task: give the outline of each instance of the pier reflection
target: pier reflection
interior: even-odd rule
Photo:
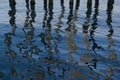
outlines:
[[[56,34],[59,33],[60,29],[62,26],[61,26],[63,23],[61,19],[64,17],[65,8],[64,5],[64,0],[62,0],[60,1],[61,9],[61,13],[58,17],[58,21],[55,26]]]
[[[35,23],[36,12],[35,11],[35,2],[31,2],[31,0],[29,3],[29,0],[26,0],[26,19],[25,20],[23,29],[22,29],[24,33],[24,36],[22,42],[21,42],[16,45],[19,50],[19,51],[22,55],[22,56],[28,60],[28,62],[36,64],[36,62],[34,58],[31,56],[35,55],[37,55],[42,51],[40,49],[35,43],[36,40],[34,38],[35,34],[34,30],[35,32],[35,29],[33,23]]]
[[[68,49],[71,51],[69,52],[70,54],[75,52],[77,48],[77,46],[73,39],[72,38],[76,33],[77,30],[75,29],[76,25],[74,23],[75,19],[74,21],[73,12],[74,8],[73,7],[74,5],[72,4],[74,4],[72,0],[69,2],[69,8],[70,12],[69,10],[68,22],[67,20],[68,27],[66,29],[66,37],[65,35],[66,39],[66,42],[68,46]],[[75,15],[74,14],[74,16],[75,16]]]
[[[108,43],[109,41],[108,50],[109,53],[108,57],[113,60],[117,60],[117,56],[115,50],[111,48],[111,47],[115,45],[114,40],[112,38],[113,33],[114,35],[114,31],[112,25],[112,13],[114,6],[113,8],[114,2],[114,0],[108,0],[107,5],[107,11],[106,9],[107,14],[107,18],[106,22],[108,26],[109,30],[108,32],[110,33],[106,36],[108,36]]]
[[[85,44],[86,50],[84,53],[86,53],[82,55],[80,59],[81,61],[82,62],[88,65],[88,68],[92,71],[97,68],[97,63],[98,61],[96,57],[95,56],[91,56],[91,52],[93,55],[93,52],[96,53],[95,49],[97,48],[98,49],[103,48],[97,45],[99,44],[97,44],[95,39],[94,38],[94,33],[97,27],[97,19],[98,13],[99,9],[98,11],[99,5],[99,0],[95,0],[94,9],[95,7],[93,17],[91,20],[92,6],[92,0],[88,0],[87,5],[86,18],[84,24],[82,25],[83,35],[83,43]],[[96,74],[91,74],[91,76],[94,75]],[[91,23],[92,22],[94,23]]]
[[[5,52],[7,52],[5,53],[11,56],[9,57],[14,57],[15,58],[17,54],[16,54],[14,50],[11,49],[12,44],[13,42],[12,41],[12,37],[15,36],[15,32],[17,27],[16,28],[15,18],[16,10],[15,5],[16,7],[16,3],[14,0],[13,2],[10,0],[9,0],[9,4],[11,11],[10,9],[8,13],[10,17],[10,18],[9,22],[12,28],[11,27],[11,32],[5,33],[4,38],[6,39],[4,41],[6,45],[7,49]]]
[[[73,38],[74,37],[76,36],[77,32],[75,21],[76,21],[78,17],[76,16],[78,16],[78,12],[80,4],[80,0],[76,0],[75,9],[74,6],[74,2],[75,1],[71,0],[69,2],[69,9],[68,22],[67,20],[68,27],[64,30],[66,30],[66,33],[65,38],[68,50],[69,50],[68,53],[70,56],[68,59],[69,62],[73,64],[74,64],[74,61],[72,55],[74,52],[75,54],[78,49],[78,47],[76,43]]]
[[[84,22],[82,26],[83,38],[84,36],[83,42],[88,50],[89,46],[90,48],[89,38],[88,34],[88,30],[90,26],[90,18],[92,10],[92,0],[87,0],[87,6],[86,17]]]
[[[93,16],[93,20],[92,27],[90,29],[90,42],[91,40],[93,44],[92,45],[92,49],[94,52],[95,53],[97,52],[94,50],[98,49],[101,50],[99,49],[104,50],[101,46],[99,46],[94,38],[94,33],[97,27],[97,20],[98,12],[99,0],[95,0],[95,14]]]
[[[13,79],[17,79],[17,74],[16,70],[14,66],[13,60],[16,59],[17,55],[15,50],[12,48],[14,44],[13,39],[14,36],[15,38],[16,34],[16,27],[17,29],[16,24],[16,16],[15,18],[16,12],[16,4],[15,0],[9,0],[9,3],[10,9],[8,13],[9,17],[10,17],[9,22],[11,26],[11,31],[4,34],[4,40],[5,38],[4,42],[6,45],[6,49],[5,53],[6,53],[8,57],[8,62],[10,63],[6,63],[11,65],[7,65],[11,68],[9,68],[10,72],[9,70],[9,77],[10,75]]]
[[[61,43],[62,39],[61,33],[63,32],[61,29],[63,23],[62,18],[64,18],[65,7],[64,4],[64,0],[61,0],[60,3],[61,9],[60,13],[61,12],[58,17],[58,20],[56,24],[55,25],[55,31],[56,35],[54,43],[55,45],[55,53],[59,54],[60,52],[58,48],[59,44]]]
[[[20,8],[19,1],[9,0],[9,4],[10,10],[8,11],[9,21],[9,28],[8,26],[3,29],[4,35],[4,44],[2,52],[4,53],[8,60],[4,61],[8,63],[7,70],[5,67],[2,71],[2,67],[0,67],[0,79],[2,76],[3,79],[9,78],[13,80],[45,80],[50,79],[55,80],[59,79],[72,80],[79,80],[96,79],[94,80],[101,79],[105,79],[112,80],[113,75],[118,76],[114,73],[118,72],[117,69],[119,69],[119,61],[117,57],[119,50],[116,49],[119,45],[115,45],[119,38],[117,38],[115,34],[115,30],[113,27],[113,16],[112,12],[114,8],[114,0],[108,0],[106,6],[107,4],[107,11],[105,8],[106,13],[101,13],[100,4],[101,0],[88,0],[84,1],[80,0],[69,0],[68,3],[64,0],[57,0],[61,3],[59,3],[55,0],[40,0],[40,1],[44,3],[41,3],[37,0],[26,0],[21,4],[26,6],[22,6],[19,11],[18,5]],[[21,24],[17,23],[17,20],[21,20],[20,19],[19,15],[23,14],[25,11],[25,18]],[[104,17],[103,14],[107,14],[106,22],[101,24],[100,20]],[[106,28],[106,23],[108,27],[108,31],[104,31],[104,29],[102,34],[102,27]],[[83,3],[86,3],[86,9],[83,10]],[[56,8],[55,3],[59,4]],[[41,4],[42,4],[42,8],[40,8]],[[56,10],[57,7],[60,10]],[[83,24],[79,24],[82,22],[83,20]],[[2,57],[0,60],[4,60]],[[1,61],[0,65],[3,64]],[[16,14],[19,12],[21,14]],[[97,30],[101,30],[101,32],[99,31]],[[79,13],[82,12],[82,14]],[[85,15],[86,16],[80,16]],[[1,44],[2,39],[0,43]]]

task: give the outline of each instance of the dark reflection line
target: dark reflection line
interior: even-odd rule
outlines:
[[[15,36],[16,27],[15,20],[16,8],[15,9],[16,3],[14,0],[13,1],[9,0],[9,5],[11,9],[11,11],[10,9],[8,13],[10,17],[10,18],[9,22],[12,27],[12,31],[7,33],[5,33],[4,37],[5,35],[5,40],[4,41],[7,47],[6,53],[10,55],[10,56],[15,58],[16,56],[16,54],[14,50],[11,50],[12,40],[12,36]]]
[[[12,31],[7,33],[5,33],[4,38],[5,38],[4,43],[5,43],[7,48],[5,52],[8,56],[8,57],[10,64],[10,71],[8,72],[10,77],[13,79],[17,80],[17,74],[16,70],[13,65],[13,58],[16,58],[17,56],[16,52],[15,51],[11,49],[13,41],[12,42],[12,37],[15,36],[15,32],[17,27],[16,26],[16,22],[15,24],[16,20],[15,22],[16,16],[15,18],[16,12],[16,4],[15,0],[9,0],[9,6],[11,10],[10,9],[8,13],[10,17],[10,18],[9,22],[12,27]],[[12,58],[11,59],[11,57],[12,57]]]
[[[76,3],[75,10],[78,10],[80,5],[80,0],[76,0]]]
[[[74,2],[75,1],[71,0],[69,2],[69,9],[70,11],[69,12],[67,24],[69,24],[71,22],[73,15],[73,8]]]
[[[87,7],[86,18],[89,22],[90,20],[90,18],[92,10],[92,0],[87,0]]]
[[[29,0],[25,0],[26,4],[26,7],[28,11],[29,9]]]
[[[46,1],[44,0],[44,15],[45,15],[43,19],[43,24],[44,22],[43,26],[45,27],[42,27],[44,31],[40,33],[39,37],[40,37],[42,44],[43,42],[44,48],[44,52],[43,54],[47,55],[44,57],[40,57],[40,61],[43,62],[44,65],[46,65],[46,67],[41,65],[41,67],[43,67],[45,74],[47,74],[50,78],[52,75],[53,79],[57,79],[56,77],[57,73],[53,70],[55,69],[59,69],[62,70],[62,73],[59,75],[63,78],[65,75],[66,67],[62,68],[64,67],[60,67],[58,66],[62,65],[62,61],[58,61],[61,60],[57,58],[59,58],[59,55],[57,55],[58,51],[57,47],[59,43],[58,42],[60,41],[58,37],[56,39],[56,35],[54,36],[52,36],[51,31],[51,23],[53,16],[53,3],[52,3],[53,1],[50,2],[50,0],[46,3],[45,3]],[[61,0],[61,4],[63,1],[64,0]],[[57,36],[59,35],[58,33]],[[61,5],[63,5],[62,3]],[[47,6],[45,6],[46,4]],[[48,2],[48,5],[47,4]]]
[[[57,31],[60,31],[61,26],[62,28],[61,24],[63,23],[61,19],[64,17],[65,8],[64,4],[64,0],[60,0],[61,10],[61,12],[59,16],[58,17],[58,21],[55,26],[56,26],[56,33],[60,33]]]
[[[9,0],[9,5],[11,9],[10,11],[9,9],[9,13],[8,13],[10,17],[11,17],[9,21],[12,27],[12,34],[15,35],[16,26],[15,21],[16,7],[15,9],[16,2],[13,0],[14,1]]]
[[[73,20],[71,21],[75,22],[77,20],[78,16],[78,12],[80,4],[80,0],[76,0],[75,9],[73,15]]]
[[[49,16],[47,20],[47,25],[46,28],[47,26],[46,32],[47,34],[46,38],[47,46],[46,50],[49,55],[49,56],[48,60],[53,61],[54,57],[53,56],[52,48],[53,49],[51,41],[53,38],[53,36],[51,34],[51,21],[53,18],[53,0],[49,0],[48,5],[49,3],[48,8],[48,12]],[[49,75],[51,76],[53,73],[52,72],[52,68],[51,63],[48,63],[47,70]]]
[[[76,51],[78,48],[76,44],[73,39],[73,36],[75,36],[77,32],[76,26],[75,23],[76,19],[77,21],[77,16],[79,15],[77,15],[79,7],[80,1],[81,0],[76,0],[75,9],[73,9],[74,7],[74,2],[75,1],[71,0],[69,2],[69,8],[70,12],[69,10],[68,21],[67,20],[68,27],[64,30],[66,30],[66,36],[65,34],[66,41],[67,47],[68,45],[69,52],[68,52],[70,55],[70,59],[72,59],[71,53],[77,52]],[[73,10],[74,10],[74,11],[73,12]]]
[[[57,55],[59,54],[57,53],[60,53],[58,49],[57,50],[59,43],[60,45],[60,43],[62,39],[62,35],[61,37],[60,32],[62,32],[62,30],[60,28],[62,27],[62,23],[63,23],[61,19],[64,17],[65,8],[64,5],[64,0],[60,0],[61,10],[61,12],[59,16],[58,17],[58,21],[55,25],[55,32],[57,36],[55,38],[55,42],[54,43],[55,47],[55,51]],[[59,57],[60,56],[58,56],[58,57]]]
[[[61,7],[61,12],[59,16],[58,17],[58,21],[55,26],[56,26],[56,30],[58,34],[58,30],[59,31],[61,30],[59,28],[63,27],[60,25],[63,23],[61,19],[64,17],[65,8],[64,5],[64,0],[62,0],[60,1]]]
[[[47,43],[45,39],[46,35],[47,35],[45,30],[47,25],[46,26],[47,23],[48,11],[47,7],[49,6],[47,4],[49,3],[47,1],[49,0],[44,0],[43,4],[45,5],[43,5],[44,11],[44,15],[42,23],[43,21],[42,26],[42,27],[44,30],[44,32],[41,32],[39,35],[39,36],[41,39],[41,41],[44,45],[45,47],[47,44]]]
[[[86,17],[84,22],[82,26],[82,30],[83,34],[84,37],[83,42],[85,45],[87,49],[87,51],[90,46],[90,44],[88,34],[88,30],[90,26],[90,18],[92,10],[92,0],[87,0],[87,6]]]
[[[53,49],[52,42],[51,41],[53,40],[53,36],[51,34],[51,22],[53,18],[53,0],[44,0],[44,4],[43,2],[44,6],[44,13],[43,24],[42,28],[44,29],[44,32],[40,33],[39,36],[41,40],[41,41],[44,45],[45,51],[43,51],[49,55],[44,58],[40,58],[40,61],[42,61],[46,59],[47,61],[48,59],[48,62],[46,68],[47,68],[46,71],[49,75],[50,76],[53,74],[52,69],[52,65],[51,67],[52,63],[50,63],[54,61],[54,57],[52,49]]]
[[[49,0],[49,6],[48,4],[49,13],[48,11],[49,16],[47,22],[47,26],[50,31],[51,31],[51,21],[53,18],[53,0]]]
[[[51,52],[50,53],[52,52],[48,50],[51,50],[52,49],[51,44],[52,37],[51,32],[51,21],[53,17],[53,0],[49,0],[48,5],[49,3],[48,8],[48,13],[49,17],[47,18],[46,25],[46,30],[45,28],[46,34],[46,39],[47,45],[47,49],[49,52],[47,53]]]
[[[64,30],[68,31],[72,31],[74,33],[78,32],[77,31],[75,28],[76,26],[74,22],[76,21],[77,17],[78,10],[79,8],[80,0],[76,0],[76,4],[75,11],[73,8],[74,6],[74,2],[75,1],[71,0],[69,2],[69,8],[70,12],[69,10],[68,21],[67,20],[68,27]],[[73,9],[74,11],[73,13]]]
[[[98,49],[103,49],[100,45],[99,47],[94,38],[94,33],[97,27],[97,19],[98,13],[99,9],[98,11],[99,4],[99,0],[95,0],[95,3],[94,8],[95,8],[93,17],[92,21],[93,19],[93,23],[91,25],[92,27],[90,27],[90,20],[91,13],[92,9],[92,0],[88,0],[87,5],[86,19],[83,25],[83,29],[84,39],[85,41],[84,42],[86,46],[87,50],[90,46],[90,40],[92,42],[92,49],[94,53],[96,53],[95,49],[97,48]],[[87,66],[92,70],[95,68],[97,68],[97,61],[98,61],[94,56],[91,62],[84,62],[89,65]],[[88,33],[89,26],[90,28],[90,38],[89,40]]]
[[[109,27],[110,28],[109,33],[107,36],[109,37],[113,35],[114,30],[112,28],[112,23],[111,25],[112,19],[112,12],[113,8],[114,0],[108,0],[107,7],[107,15],[108,15],[107,19],[107,23]]]
[[[47,18],[47,16],[48,11],[47,10],[47,0],[44,0],[44,4],[43,2],[44,6],[44,13],[43,24],[42,28],[45,28],[46,24],[45,26]]]
[[[94,52],[95,53],[96,53],[95,49],[102,49],[103,51],[103,48],[97,44],[94,38],[94,33],[96,29],[98,24],[97,23],[98,9],[99,4],[99,0],[95,0],[95,14],[93,16],[93,20],[92,27],[90,29],[90,37],[91,39],[89,40],[93,42],[92,49]]]
[[[30,13],[31,17],[31,21],[34,22],[35,22],[36,13],[35,10],[35,0],[31,0],[30,2],[31,6],[31,15]]]
[[[89,25],[90,27],[89,21],[90,23],[90,18],[92,10],[92,0],[87,0],[87,8],[86,15],[86,19],[83,25],[83,33],[87,33],[88,31]]]
[[[30,62],[33,62],[35,65],[36,61],[35,60],[32,56],[34,54],[38,55],[41,51],[38,47],[38,46],[34,44],[35,40],[34,39],[34,32],[35,28],[34,27],[33,22],[35,22],[36,13],[35,10],[35,1],[34,0],[28,1],[30,0],[26,0],[26,18],[24,24],[23,30],[24,34],[24,40],[16,45],[23,57],[27,59],[29,63]]]
[[[108,57],[113,60],[116,60],[117,58],[117,56],[114,49],[111,49],[112,45],[113,47],[115,43],[114,42],[112,38],[112,36],[114,32],[114,31],[112,27],[112,11],[114,7],[113,8],[114,2],[114,0],[108,0],[107,5],[107,11],[106,9],[107,15],[107,20],[106,21],[109,28],[109,32],[108,30],[109,34],[107,35],[108,37],[108,43],[109,41],[108,49],[109,53]]]

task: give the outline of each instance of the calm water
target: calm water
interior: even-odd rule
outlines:
[[[26,0],[16,0],[16,5],[10,4],[9,0],[0,0],[0,80],[46,80],[50,79],[51,80],[118,80],[120,77],[120,34],[119,36],[120,30],[120,0],[74,0],[73,3],[68,0],[36,0],[36,4],[31,4]]]

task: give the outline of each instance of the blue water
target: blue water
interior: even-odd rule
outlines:
[[[118,80],[120,75],[120,34],[119,36],[120,28],[120,12],[119,7],[120,1],[116,0],[112,3],[113,0],[82,0],[76,3],[76,0],[72,3],[69,3],[69,0],[54,0],[53,3],[49,3],[49,0],[37,0],[35,5],[28,2],[26,4],[25,0],[16,0],[16,5],[9,5],[9,1],[5,0],[0,0],[0,58],[0,80],[49,80],[47,79],[54,80]],[[62,4],[61,1],[65,1]],[[98,3],[97,5],[97,1],[99,1]]]

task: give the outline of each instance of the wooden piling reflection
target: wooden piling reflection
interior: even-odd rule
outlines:
[[[60,28],[63,26],[61,26],[63,23],[63,21],[61,20],[64,16],[65,9],[64,4],[64,0],[61,0],[60,3],[61,7],[61,11],[59,12],[61,12],[58,17],[58,21],[55,26],[56,33],[57,35],[60,31]]]
[[[108,29],[109,34],[107,35],[108,37],[108,43],[109,43],[108,47],[108,51],[109,53],[108,57],[113,60],[117,60],[117,58],[116,51],[114,49],[110,48],[115,45],[115,43],[113,39],[112,40],[113,33],[114,35],[114,30],[112,24],[112,13],[114,6],[114,0],[108,0],[107,5],[107,11],[106,9],[107,18],[106,22],[108,26],[109,30]]]
[[[14,76],[18,76],[18,80],[20,75],[22,80],[23,79],[35,79],[33,80],[39,79],[39,80],[47,78],[54,79],[59,79],[57,78],[64,79],[79,79],[75,77],[80,77],[80,79],[87,79],[90,77],[88,76],[94,76],[94,79],[96,79],[99,77],[104,79],[108,73],[111,80],[112,74],[116,75],[113,70],[113,74],[111,68],[111,74],[110,76],[107,71],[107,73],[103,74],[101,74],[105,72],[101,70],[107,69],[106,68],[99,70],[100,67],[97,65],[106,65],[106,61],[103,60],[110,58],[107,64],[108,64],[107,67],[115,65],[112,62],[113,60],[117,62],[117,57],[116,53],[120,52],[118,51],[120,50],[114,49],[120,45],[114,45],[114,44],[118,43],[118,39],[116,35],[115,36],[113,35],[115,30],[113,27],[113,20],[112,12],[114,8],[114,0],[108,0],[107,5],[107,7],[106,14],[104,17],[104,13],[99,13],[100,9],[99,0],[94,0],[94,5],[92,0],[81,1],[86,3],[82,5],[87,5],[85,10],[84,10],[80,8],[85,8],[79,4],[82,4],[80,0],[69,0],[68,3],[64,0],[60,0],[60,1],[59,5],[55,6],[54,7],[54,2],[57,3],[57,1],[53,0],[43,0],[43,10],[41,10],[41,6],[38,2],[41,0],[25,0],[25,5],[26,5],[25,9],[19,5],[17,5],[18,11],[17,9],[16,11],[16,4],[15,0],[10,0],[9,0],[10,4],[10,9],[8,13],[10,18],[9,17],[10,31],[7,34],[5,30],[4,33],[5,31],[4,38],[5,48],[3,47],[5,49],[5,53],[9,54],[10,58],[14,58],[18,55],[18,57],[20,61],[19,62],[14,59],[15,67],[14,66],[10,68],[10,75]],[[22,21],[21,16],[25,18],[24,21],[24,26],[20,21],[20,25],[18,22],[18,29],[16,33],[16,20],[21,20]],[[24,68],[30,69],[27,71],[26,69],[22,71],[19,67],[19,70],[15,69],[17,62],[17,66],[20,65]],[[104,32],[104,30],[102,34],[102,27],[106,27],[107,22],[108,29],[108,31]],[[101,25],[101,21],[103,20],[106,15],[106,18],[106,22]],[[83,30],[83,35],[81,38],[81,26]],[[107,52],[108,54],[107,58],[106,59],[106,53],[105,56],[102,54]],[[86,65],[81,67],[81,62]],[[94,73],[94,69],[98,71],[98,73]],[[25,61],[25,67],[21,64],[24,63],[24,59]],[[82,20],[84,22],[82,26],[81,25]],[[22,14],[24,14],[25,12],[25,17],[21,15]],[[104,46],[105,50],[106,51],[102,51]],[[106,42],[106,41],[106,36],[108,40],[108,42]],[[106,32],[109,35],[105,36]],[[31,63],[34,64],[31,68]],[[9,28],[3,28],[6,30],[7,29],[8,30]],[[93,74],[87,72],[91,71]],[[103,63],[100,62],[101,58]],[[38,21],[42,18],[42,21]],[[85,73],[83,73],[83,70],[85,70]],[[102,72],[100,75],[99,71]],[[104,10],[102,8],[102,11],[106,11]],[[16,12],[20,14],[17,14],[16,16]],[[75,68],[78,66],[78,69]],[[19,9],[18,6],[21,7]],[[108,47],[106,50],[106,46]],[[93,79],[92,77],[89,78]],[[83,45],[84,43],[85,47]],[[114,70],[117,71],[117,69]],[[60,73],[57,72],[60,71]],[[55,25],[55,30],[54,28]],[[101,32],[98,31],[100,30]],[[104,37],[105,39],[102,38]],[[96,53],[98,54],[93,54]],[[116,43],[115,42],[116,39]]]
[[[80,0],[76,0],[75,10],[78,10],[80,5]]]
[[[90,18],[92,10],[92,0],[87,0],[87,6],[86,17],[85,21],[83,25],[83,33],[87,33],[88,31],[89,25],[90,27],[89,21],[90,23]]]
[[[88,35],[88,30],[90,26],[90,21],[92,9],[92,0],[87,0],[87,4],[86,8],[87,8],[85,20],[82,26],[83,38],[84,36],[83,40],[83,44],[84,43],[87,50],[87,52],[90,47],[89,36],[88,37],[89,33]]]
[[[69,24],[71,22],[73,14],[73,8],[74,4],[73,0],[70,0],[69,3],[69,12],[67,24]]]
[[[93,42],[92,47],[92,51],[93,49],[94,53],[96,53],[96,49],[101,50],[105,50],[102,48],[103,47],[99,45],[96,41],[94,37],[95,31],[97,29],[98,23],[97,24],[98,20],[97,17],[99,13],[98,11],[100,10],[98,10],[99,6],[99,0],[95,0],[95,7],[94,5],[95,9],[94,12],[95,12],[93,16],[93,20],[92,27],[90,29],[90,41],[92,41]]]
[[[112,13],[114,2],[114,0],[108,0],[107,7],[106,13],[107,11],[107,16],[108,16],[106,21],[110,29],[109,32],[110,33],[106,36],[110,36],[109,37],[113,35],[114,30],[112,28],[112,23],[111,25],[112,21]]]
[[[16,1],[14,0],[9,0],[9,4],[11,5],[15,5],[16,3]]]
[[[49,0],[48,5],[49,3],[48,8],[48,12],[49,16],[47,22],[47,26],[50,31],[51,29],[51,21],[53,18],[53,0]]]
[[[66,36],[65,34],[66,42],[67,46],[69,50],[69,52],[68,52],[71,57],[68,59],[71,63],[73,59],[72,58],[71,54],[76,52],[78,48],[77,44],[76,44],[72,38],[77,32],[76,26],[75,23],[76,19],[77,21],[78,12],[80,1],[81,0],[76,0],[75,9],[74,8],[74,1],[72,0],[70,0],[69,5],[69,9],[68,22],[67,20],[68,27],[64,30],[66,30]]]
[[[16,4],[15,0],[9,0],[9,4],[10,10],[8,12],[9,18],[10,16],[9,22],[11,26],[11,29],[12,31],[5,33],[4,38],[5,38],[4,41],[5,45],[6,43],[6,48],[7,48],[5,52],[7,55],[8,53],[8,57],[16,58],[16,54],[17,55],[15,51],[11,48],[13,43],[12,38],[14,36],[16,36],[15,32],[17,27],[16,26],[16,22],[15,18],[16,20],[15,14],[16,16]],[[11,58],[8,60],[11,61]]]

